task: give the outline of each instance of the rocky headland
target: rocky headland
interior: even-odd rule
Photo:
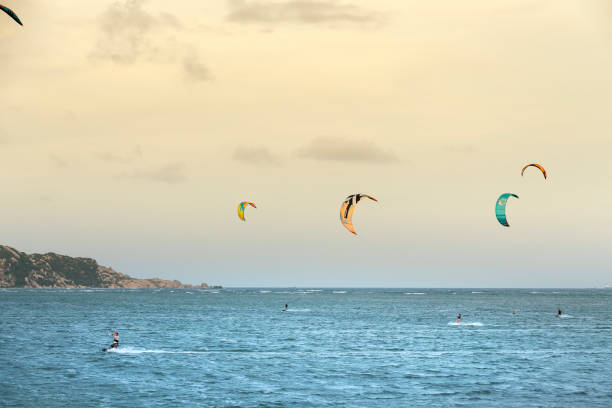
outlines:
[[[165,280],[157,278],[145,279],[134,278],[128,275],[120,273],[110,268],[99,265],[96,260],[89,258],[71,257],[54,253],[38,254],[26,254],[8,246],[0,245],[0,287],[5,288],[209,288],[205,282],[198,286],[184,284],[176,280]]]

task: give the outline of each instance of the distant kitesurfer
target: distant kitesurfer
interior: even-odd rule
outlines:
[[[288,311],[288,304],[285,304],[283,312],[284,311]]]
[[[112,334],[113,340],[113,344],[109,346],[109,348],[107,349],[117,348],[119,343],[119,335],[117,331],[116,331]]]
[[[562,311],[559,307],[558,310],[557,317],[560,317],[562,315]]]
[[[456,323],[461,323],[462,314],[460,313],[458,313],[457,316]]]

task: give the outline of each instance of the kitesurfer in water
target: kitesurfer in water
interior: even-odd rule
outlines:
[[[462,314],[460,312],[459,314],[458,312],[457,317],[456,323],[461,323]]]
[[[117,348],[119,343],[119,335],[117,331],[116,331],[112,334],[113,340],[113,344],[109,346],[109,348],[107,349]]]
[[[559,307],[558,310],[557,317],[560,317],[562,315],[562,311]]]
[[[284,311],[288,311],[288,304],[285,304],[283,312]]]

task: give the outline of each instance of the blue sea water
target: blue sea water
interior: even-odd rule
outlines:
[[[100,290],[94,289],[52,290],[0,289],[0,407],[166,407],[189,406],[220,407],[447,407],[451,406],[514,407],[612,407],[612,290],[526,289],[262,289],[180,290]],[[109,332],[116,329],[120,334],[120,345],[116,352],[100,352],[112,342]],[[455,324],[456,313],[464,313],[463,324]],[[555,317],[558,306],[565,315]],[[289,302],[289,312],[281,310]]]

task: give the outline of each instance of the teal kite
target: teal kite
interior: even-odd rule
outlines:
[[[511,197],[520,198],[516,195],[511,193],[503,193],[497,200],[495,208],[495,212],[497,219],[501,225],[508,227],[510,226],[507,221],[506,214],[506,208],[507,200]]]
[[[3,11],[16,21],[18,24],[23,26],[22,22],[20,20],[16,14],[10,9],[7,7],[0,4],[0,9]]]

